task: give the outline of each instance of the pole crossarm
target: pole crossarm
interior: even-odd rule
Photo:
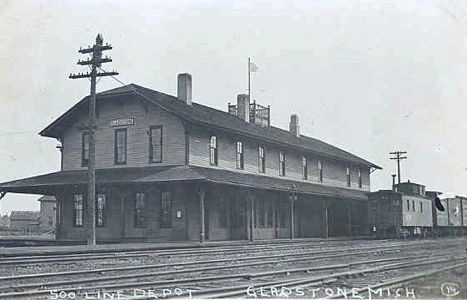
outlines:
[[[106,57],[104,58],[103,58],[95,60],[91,59],[83,60],[78,60],[77,64],[80,65],[91,65],[95,63],[100,64],[105,63],[112,62],[112,59],[110,57]]]
[[[403,155],[408,153],[405,151],[393,151],[395,152],[390,152],[389,154],[394,156],[395,157],[390,157],[391,160],[396,160],[397,162],[397,166],[398,182],[400,185],[401,181],[400,168],[400,164],[401,160],[408,159],[406,158],[408,157]]]
[[[69,78],[72,79],[90,78],[93,76],[92,73],[88,73],[89,72],[85,73],[71,74],[70,73]],[[96,77],[112,76],[119,75],[119,73],[115,71],[110,71],[112,72],[100,72],[95,74]]]
[[[95,51],[100,51],[111,50],[112,48],[112,46],[110,44],[102,45],[97,44],[91,47],[92,46],[90,46],[86,48],[80,48],[78,52],[82,54],[85,54],[92,53]]]

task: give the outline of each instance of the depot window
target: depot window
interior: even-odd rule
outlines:
[[[73,225],[76,227],[82,227],[83,225],[83,195],[79,194],[80,195],[74,195],[73,204]]]

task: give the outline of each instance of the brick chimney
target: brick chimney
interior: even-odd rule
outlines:
[[[246,94],[240,94],[238,95],[237,96],[237,116],[241,119],[247,122],[249,122],[250,118],[249,116],[250,110],[249,103],[250,105],[249,96]]]
[[[294,114],[293,113],[290,117],[289,129],[290,133],[291,133],[297,137],[301,136],[300,135],[299,130],[299,122],[298,115]]]
[[[183,73],[178,75],[178,88],[177,95],[178,99],[186,103],[186,104],[191,105],[192,103],[192,76],[187,73]]]

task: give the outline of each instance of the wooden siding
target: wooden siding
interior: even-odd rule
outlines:
[[[441,202],[445,209],[445,211],[436,210],[437,226],[461,226],[462,222],[462,211],[461,202],[462,198],[456,197],[457,198],[442,199]],[[462,203],[464,204],[467,202],[465,201]]]
[[[403,226],[418,226],[433,227],[433,218],[431,206],[432,205],[432,201],[428,199],[420,197],[414,196],[402,195],[402,218]],[[423,203],[423,213],[421,210],[420,203]],[[407,201],[409,201],[409,211],[407,205]],[[415,205],[415,211],[413,208],[413,202]]]
[[[97,227],[96,232],[97,240],[133,240],[150,241],[173,240],[196,240],[199,236],[199,206],[195,200],[196,195],[191,185],[172,184],[168,186],[132,188],[116,188],[100,189],[97,193],[105,193],[106,199],[104,227]],[[59,196],[63,218],[58,226],[58,238],[64,240],[85,240],[86,228],[73,226],[73,195],[83,193],[79,191],[70,191]],[[160,228],[160,217],[161,191],[170,191],[172,201],[172,228]],[[146,210],[146,226],[141,228],[135,226],[135,194],[145,192]],[[84,220],[87,216],[87,206],[85,200],[83,206]],[[181,212],[179,218],[177,215],[177,211]],[[122,201],[124,209],[122,211]]]
[[[97,128],[95,137],[96,141],[96,167],[98,168],[138,167],[152,165],[178,165],[185,164],[185,146],[184,129],[181,120],[174,115],[151,105],[145,107],[139,99],[121,99],[119,100],[109,100],[99,103],[97,110]],[[84,111],[63,135],[63,170],[83,169],[82,164],[82,134],[87,124],[87,117]],[[162,163],[149,163],[149,140],[148,131],[150,126],[163,125]],[[127,161],[125,165],[114,165],[114,141],[116,128],[127,128]],[[110,122],[119,118],[134,118],[134,125],[114,127],[110,126]]]
[[[281,149],[275,145],[263,144],[261,142],[225,134],[213,131],[209,131],[198,128],[194,128],[189,131],[189,165],[208,167],[216,167],[233,171],[257,174],[262,174],[267,176],[297,180],[303,180],[302,175],[302,157],[306,154],[284,148],[286,165],[286,172],[285,177],[279,175],[279,153]],[[308,162],[308,179],[303,181],[318,183],[318,160],[321,160],[323,167],[323,184],[332,186],[343,187],[347,187],[347,175],[346,170],[347,166],[351,168],[351,189],[359,189],[358,182],[358,170],[360,167],[353,165],[348,165],[343,162],[325,158],[320,158],[315,155],[307,154]],[[211,135],[216,135],[218,144],[218,166],[211,166],[209,159],[209,139]],[[236,143],[237,139],[243,141],[244,151],[244,169],[240,170],[236,168]],[[259,145],[264,145],[266,154],[266,170],[265,174],[259,172],[258,165],[258,149]],[[366,191],[370,191],[370,176],[368,167],[361,167],[362,183],[362,190]]]
[[[384,194],[378,193],[374,193],[370,194],[369,201],[368,219],[371,226],[377,226],[379,231],[382,228],[395,227],[399,227],[403,225],[402,214],[403,208],[402,206],[401,195],[394,193],[389,192]]]
[[[261,174],[258,169],[258,146],[263,144],[258,140],[245,139],[239,136],[218,133],[215,129],[209,130],[196,127],[190,128],[186,132],[181,120],[174,115],[152,105],[145,105],[135,97],[134,99],[118,98],[99,103],[97,110],[96,151],[96,168],[105,168],[138,167],[152,165],[181,165],[187,162],[191,165],[209,167],[209,136],[215,134],[218,138],[218,167],[235,171]],[[351,189],[358,189],[358,166],[331,159],[308,154],[308,182],[318,182],[318,159],[323,163],[323,184],[340,187],[347,187],[346,167],[351,167]],[[63,147],[63,170],[85,169],[82,165],[82,134],[87,124],[86,112],[82,112],[62,137]],[[289,148],[284,149],[286,166],[285,177],[279,175],[279,153],[282,149],[276,145],[264,144],[266,154],[266,171],[263,175],[298,180],[302,180],[302,158],[305,154]],[[150,126],[163,125],[162,163],[149,163],[149,138],[148,133]],[[127,154],[126,165],[116,165],[114,161],[115,128],[127,128]],[[244,169],[239,171],[236,167],[236,145],[237,140],[243,141],[244,149]],[[111,121],[120,118],[134,118],[134,125],[113,127],[109,125]],[[369,169],[362,167],[362,190],[370,191]]]

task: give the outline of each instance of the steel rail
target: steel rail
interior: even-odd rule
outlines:
[[[57,284],[62,291],[71,291],[76,292],[80,291],[104,289],[127,288],[136,287],[153,286],[157,285],[159,286],[186,283],[199,282],[208,281],[208,282],[233,279],[248,279],[278,275],[288,275],[295,273],[341,269],[351,268],[353,266],[386,262],[391,261],[404,261],[419,258],[419,256],[409,256],[411,257],[388,258],[373,260],[368,260],[349,263],[324,266],[300,268],[286,269],[272,271],[249,273],[232,274],[228,275],[206,276],[195,278],[185,278],[165,280],[140,282],[133,282],[92,286],[85,287],[81,286],[77,287],[63,288],[63,285],[77,284],[103,281],[98,279],[87,279],[72,281],[42,283],[41,286],[47,286],[48,290],[43,289],[17,292],[6,292],[0,294],[0,298],[4,297],[8,298],[15,297],[39,295],[47,294]],[[188,273],[194,273],[211,270],[229,269],[239,267],[238,264],[234,266],[223,266],[207,268],[203,268],[184,270],[177,270],[170,272],[160,272],[151,274],[146,276],[166,275]],[[109,280],[128,279],[134,279],[134,276],[129,277],[115,276]],[[17,289],[27,287],[27,285],[11,287]],[[245,264],[244,266],[248,267],[256,264]],[[269,264],[272,262],[264,263],[257,263],[257,265],[264,264]]]
[[[100,255],[87,254],[83,255],[64,256],[49,258],[29,258],[25,257],[21,258],[0,259],[0,266],[5,265],[21,264],[42,263],[68,262],[79,261],[83,260],[84,258],[88,260],[109,259],[130,258],[141,257],[156,256],[179,255],[190,255],[188,254],[202,255],[210,253],[214,253],[229,252],[229,254],[236,252],[243,252],[246,250],[251,251],[264,249],[267,246],[259,248],[252,247],[243,247],[234,247],[218,249],[207,249],[201,248],[191,249],[187,251],[160,250],[131,253],[119,253]],[[386,246],[396,246],[403,245],[407,246],[418,245],[416,246],[423,245],[425,246],[433,244],[437,244],[437,242],[433,241],[428,242],[424,241],[421,243],[412,243],[408,244],[405,242],[400,242],[392,243]],[[292,247],[288,245],[281,246],[280,248],[274,246],[274,251],[284,248],[290,250],[301,248],[305,248],[309,243],[297,243],[297,245]],[[324,247],[331,248],[337,246],[334,244],[324,245]],[[322,247],[323,245],[309,244],[314,248]],[[453,241],[449,244],[456,244],[461,243],[458,241]],[[355,247],[362,248],[362,245],[355,245]],[[372,244],[368,243],[370,249]],[[267,247],[268,251],[271,247]]]
[[[25,260],[44,261],[48,259],[79,258],[79,259],[88,257],[93,258],[101,254],[100,258],[107,257],[111,258],[116,257],[127,257],[135,254],[144,256],[150,254],[166,255],[198,253],[202,251],[205,253],[214,252],[230,251],[234,250],[239,251],[245,249],[258,249],[258,250],[271,248],[274,245],[274,249],[289,248],[291,247],[298,248],[306,246],[320,247],[324,246],[333,247],[339,244],[348,245],[348,241],[344,242],[336,241],[323,242],[309,241],[297,241],[288,243],[284,242],[279,243],[276,245],[271,243],[246,245],[236,245],[223,247],[221,246],[209,246],[205,247],[201,246],[182,249],[173,248],[169,249],[137,250],[139,249],[119,251],[101,253],[90,250],[89,252],[77,254],[49,255],[17,256],[1,257],[0,263],[7,263],[11,261],[18,262],[24,262]],[[360,243],[357,245],[373,244],[370,242],[365,243]],[[396,244],[393,242],[388,242],[391,244]],[[401,242],[397,242],[399,245]]]
[[[405,283],[421,278],[448,271],[466,266],[467,266],[467,260],[466,262],[462,262],[458,264],[448,266],[440,268],[435,268],[425,271],[418,272],[411,275],[401,276],[379,284],[372,285],[366,286],[368,287],[356,289],[356,293],[361,293],[367,291],[371,288],[373,290],[381,288],[389,288],[397,286],[403,283]],[[352,294],[352,292],[348,292],[343,295],[329,296],[324,299],[334,299],[338,298],[342,296],[348,296]]]
[[[247,288],[258,286],[263,287],[304,287],[316,285],[317,283],[322,284],[332,282],[337,282],[340,278],[385,271],[396,269],[411,268],[427,265],[447,263],[455,262],[461,260],[462,262],[450,267],[457,267],[467,265],[467,258],[450,258],[450,259],[423,261],[419,262],[417,261],[413,261],[409,263],[399,263],[391,264],[360,270],[341,272],[328,275],[319,276],[296,280],[278,281],[265,284],[251,284],[225,288],[200,291],[193,291],[192,294],[199,298],[214,298],[239,297],[244,296]],[[130,298],[133,299],[147,299],[145,298]],[[444,270],[442,268],[438,270]]]
[[[48,277],[72,275],[80,275],[96,273],[103,273],[115,271],[141,270],[148,269],[194,265],[200,265],[217,263],[239,261],[262,260],[260,259],[286,258],[299,256],[302,258],[312,256],[313,259],[322,259],[339,257],[351,255],[370,254],[384,252],[390,252],[399,251],[399,248],[387,247],[381,246],[383,247],[374,247],[350,249],[346,249],[346,251],[354,251],[343,253],[341,249],[337,250],[328,250],[281,254],[244,257],[236,257],[220,259],[215,259],[199,261],[177,262],[173,263],[157,264],[134,266],[128,266],[108,268],[102,268],[87,270],[80,270],[43,273],[27,274],[4,276],[0,276],[0,281],[17,280]],[[320,256],[315,256],[324,253],[339,253],[339,254]],[[360,251],[366,249],[374,249],[370,251]],[[279,262],[287,262],[292,260],[282,260]]]
[[[76,284],[102,282],[125,279],[132,279],[148,277],[174,275],[178,274],[195,273],[210,271],[229,269],[233,269],[245,267],[257,266],[281,263],[287,263],[322,259],[333,258],[328,256],[323,256],[320,258],[312,257],[281,260],[264,261],[264,258],[257,262],[244,263],[232,265],[225,265],[209,267],[205,267],[204,262],[195,264],[203,267],[188,269],[170,270],[164,271],[152,272],[141,274],[129,274],[113,276],[103,276],[92,278],[77,279],[72,281],[68,280],[57,281],[45,283],[44,282],[34,283],[30,283],[19,285],[9,285],[0,287],[0,292],[11,289],[20,289],[41,287],[45,285],[50,286],[66,286],[72,284]],[[387,258],[380,260],[382,261],[398,259],[400,258]],[[407,259],[411,258],[424,257],[417,254],[417,256],[412,256]],[[352,263],[348,264],[341,264],[342,267],[352,265]],[[348,256],[352,254],[346,253],[345,256]]]

